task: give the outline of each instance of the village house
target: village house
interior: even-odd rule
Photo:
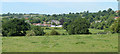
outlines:
[[[116,20],[120,17],[114,17],[115,21]]]
[[[43,24],[39,23],[33,23],[33,25],[37,26],[41,26],[54,27],[62,27],[62,25],[52,25],[52,23],[59,24],[61,23],[57,20],[53,20],[46,22],[44,20]]]
[[[57,25],[59,26],[54,25],[51,25],[51,27],[62,27],[62,25]]]
[[[61,23],[57,20],[52,20],[47,23],[51,23],[52,25],[52,23],[59,24]]]
[[[102,22],[100,21],[95,21],[95,23]]]
[[[118,11],[118,10],[114,12],[116,13],[120,12]]]
[[[38,26],[44,26],[51,27],[51,24],[45,24],[37,23],[33,23],[33,25]]]

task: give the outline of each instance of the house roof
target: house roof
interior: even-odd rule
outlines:
[[[115,12],[118,13],[120,11],[118,10]]]
[[[118,18],[120,17],[116,17],[114,18]]]
[[[25,19],[27,20],[29,18],[26,17]]]
[[[33,25],[37,25],[46,26],[50,26],[52,24],[45,24],[37,23],[33,23]]]

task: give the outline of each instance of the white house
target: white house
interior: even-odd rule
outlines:
[[[100,21],[95,21],[95,23],[102,22]]]
[[[57,27],[55,25],[51,25],[50,27]]]
[[[51,27],[62,27],[62,25],[54,26],[56,25],[51,25]]]
[[[55,26],[58,27],[62,27],[62,25],[57,25],[59,26]]]

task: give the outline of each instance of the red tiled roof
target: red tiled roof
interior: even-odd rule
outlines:
[[[46,26],[50,26],[52,24],[45,24],[37,23],[33,23],[33,25],[37,25]]]
[[[118,13],[120,11],[118,10],[115,12]]]
[[[116,17],[113,19],[118,19],[120,17]]]
[[[114,17],[117,18],[119,17]]]
[[[29,18],[24,18],[27,19]]]

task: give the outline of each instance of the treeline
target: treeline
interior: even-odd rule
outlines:
[[[20,19],[14,18],[16,19],[11,19],[7,21],[3,21],[2,24],[2,35],[5,36],[42,36],[47,33],[44,32],[44,29],[39,26],[35,26],[31,25],[27,22],[26,23],[24,19]],[[78,19],[77,19],[72,22],[68,25],[67,26],[66,31],[67,31],[69,35],[74,34],[90,34],[89,30],[88,29],[90,25],[88,21],[88,20],[80,18]],[[60,33],[54,30],[51,30],[50,35],[60,35]]]
[[[24,21],[26,20],[20,19],[14,18],[16,19],[11,19],[7,21],[3,21],[2,24],[2,35],[5,36],[25,36],[30,34],[31,35],[39,36],[44,35],[44,32],[42,28],[38,26],[32,26],[28,23]],[[27,32],[28,30],[29,32],[30,33]],[[33,32],[30,32],[31,31]]]
[[[35,14],[31,13],[29,14],[25,14],[19,13],[21,14],[10,13],[4,14],[2,15],[4,19],[8,18],[6,19],[11,18],[29,18],[27,19],[31,22],[29,23],[43,23],[44,21],[47,22],[51,20],[57,20],[65,22],[71,22],[76,19],[79,18],[83,18],[87,19],[90,23],[90,25],[91,23],[90,28],[101,29],[109,28],[114,21],[114,17],[117,17],[117,15],[116,11],[115,11],[110,8],[107,10],[100,11],[93,13],[92,13],[88,11],[86,11],[78,13],[79,12],[75,13],[71,13],[71,12],[68,14],[58,14],[48,15],[42,14],[44,15],[40,14]]]
[[[81,12],[79,13],[71,13],[71,12],[68,14],[56,14],[50,15],[32,14],[33,13],[29,14],[17,14],[13,13],[13,14],[10,13],[6,14],[2,14],[3,17],[1,18],[3,19],[2,22],[3,22],[2,27],[3,28],[2,31],[3,36],[19,36],[32,35],[34,34],[36,36],[44,35],[45,34],[42,28],[38,26],[37,27],[30,24],[35,23],[41,23],[45,21],[46,22],[50,21],[51,20],[59,20],[63,26],[64,30],[65,28],[66,30],[69,34],[90,34],[89,30],[87,29],[90,28],[99,29],[103,29],[107,32],[118,33],[120,32],[119,29],[120,31],[119,26],[119,21],[120,11],[117,13],[110,8],[107,10],[100,11],[98,12],[92,13],[88,11]],[[33,33],[31,34],[27,34],[26,30],[27,32],[28,30],[31,31],[27,33]],[[116,20],[113,18],[118,17],[118,19]],[[29,23],[25,21],[28,20],[29,20]],[[55,33],[58,34],[58,32]]]

